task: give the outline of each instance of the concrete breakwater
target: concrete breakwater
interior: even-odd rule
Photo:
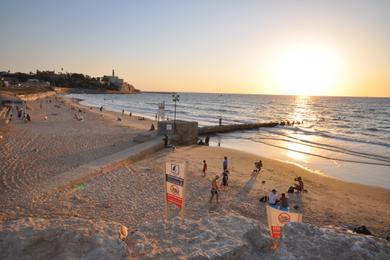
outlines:
[[[251,130],[260,128],[265,127],[275,127],[280,124],[277,122],[268,122],[266,123],[262,123],[242,124],[222,125],[212,126],[208,126],[200,127],[198,130],[198,134],[201,135],[209,135],[219,133],[223,133],[237,131],[247,130]]]

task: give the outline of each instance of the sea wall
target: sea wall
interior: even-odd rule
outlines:
[[[224,125],[210,126],[200,127],[198,130],[199,135],[209,135],[219,133],[223,133],[236,131],[251,130],[260,128],[265,127],[275,127],[280,124],[277,122],[269,122],[267,123],[263,123],[243,124],[238,124]]]
[[[161,136],[157,136],[142,143],[137,144],[126,149],[99,159],[92,161],[66,172],[57,175],[39,184],[44,192],[38,195],[38,197],[54,193],[71,188],[77,185],[88,181],[113,170],[114,169],[125,164],[131,163],[145,158],[164,148],[164,144]]]
[[[158,135],[166,135],[170,136],[171,140],[178,144],[183,145],[187,145],[196,144],[198,137],[198,123],[196,122],[180,120],[175,121],[172,120],[168,121],[160,121],[158,124]]]
[[[30,94],[21,94],[17,95],[17,97],[24,101],[32,101],[45,98],[56,95],[57,93],[54,91],[49,91],[45,92]]]

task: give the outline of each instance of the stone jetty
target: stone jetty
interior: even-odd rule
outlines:
[[[260,128],[265,127],[275,127],[280,124],[277,122],[269,122],[265,123],[261,123],[241,124],[219,125],[215,126],[209,126],[199,127],[198,130],[198,134],[201,135],[210,135],[218,133],[223,133],[236,131],[251,130]]]

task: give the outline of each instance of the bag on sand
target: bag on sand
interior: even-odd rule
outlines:
[[[267,202],[268,201],[268,197],[266,196],[264,196],[260,198],[259,201],[262,202]]]
[[[368,230],[366,226],[362,225],[364,226],[360,226],[353,229],[354,232],[367,235],[372,235],[372,233]]]

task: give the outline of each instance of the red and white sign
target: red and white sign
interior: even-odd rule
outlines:
[[[277,209],[269,206],[267,204],[266,208],[267,212],[268,225],[271,233],[271,237],[274,238],[280,238],[282,229],[282,227],[286,224],[290,222],[302,222],[302,214],[283,211]]]
[[[186,171],[184,162],[166,162],[165,176],[166,194],[166,200],[171,203],[175,205],[179,208],[183,208],[184,195],[184,191],[185,171]]]

